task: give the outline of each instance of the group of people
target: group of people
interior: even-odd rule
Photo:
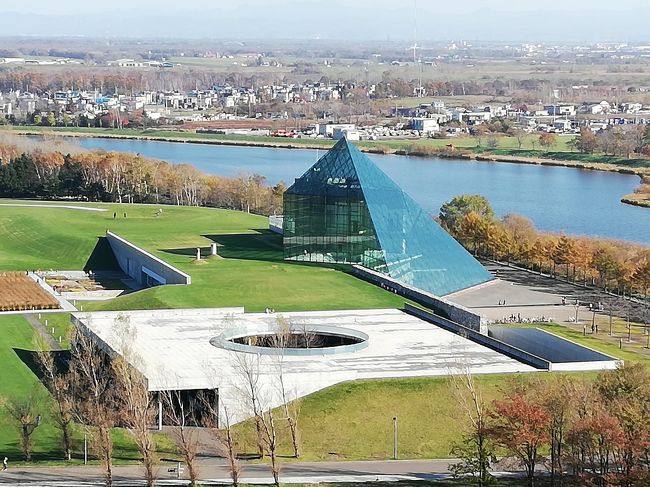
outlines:
[[[603,303],[600,301],[596,302],[598,303],[590,303],[588,304],[590,312],[591,311],[603,311],[604,309]],[[564,295],[562,298],[562,305],[566,305],[568,302],[567,298]],[[573,303],[574,306],[580,306],[580,302],[577,298]]]
[[[488,322],[488,324],[520,324],[543,323],[549,323],[553,321],[553,318],[544,316],[538,317],[527,318],[523,317],[523,319],[519,313],[517,315],[511,314],[510,316]]]

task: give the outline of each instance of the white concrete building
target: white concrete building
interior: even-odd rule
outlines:
[[[252,415],[242,404],[243,367],[254,370],[258,382],[259,392],[265,408],[278,406],[283,402],[277,388],[278,368],[282,367],[285,384],[292,400],[342,382],[353,380],[408,377],[443,376],[467,368],[474,374],[526,372],[536,369],[404,312],[394,309],[246,314],[242,308],[163,310],[116,312],[74,313],[74,320],[81,331],[90,335],[103,350],[110,354],[123,354],[123,344],[128,343],[132,355],[126,359],[147,378],[149,391],[218,389],[220,402],[229,408],[237,422]],[[259,336],[278,326],[279,320],[297,330],[352,338],[344,344],[327,348],[294,349],[298,354],[278,355],[277,349],[248,346],[237,342],[249,336]]]

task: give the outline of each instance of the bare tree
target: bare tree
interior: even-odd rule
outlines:
[[[271,469],[274,480],[274,484],[278,487],[280,486],[279,477],[280,467],[277,459],[278,441],[274,415],[272,409],[268,408],[267,410],[262,412],[262,424],[266,449],[268,450],[271,461]]]
[[[42,406],[43,398],[38,388],[34,387],[27,396],[18,397],[14,397],[4,400],[4,407],[11,419],[13,419],[18,427],[20,436],[20,448],[26,461],[30,461],[33,448],[32,439],[32,435],[37,427],[41,424],[41,417],[38,413],[39,408]]]
[[[237,354],[234,365],[238,374],[242,381],[240,391],[252,414],[255,423],[257,444],[259,456],[263,457],[265,453],[265,444],[263,426],[263,412],[260,403],[258,384],[259,378],[259,357],[246,354]]]
[[[203,421],[204,426],[212,431],[218,441],[223,442],[225,447],[229,465],[229,469],[233,486],[238,487],[241,470],[237,455],[235,436],[232,426],[232,422],[230,409],[223,402],[219,401],[219,406],[216,405],[214,400],[204,394],[202,396],[203,412],[204,412]],[[217,389],[214,390],[216,395]]]
[[[271,468],[275,485],[279,487],[279,473],[280,469],[277,456],[278,450],[278,440],[274,414],[272,409],[268,404],[268,390],[261,390],[260,383],[260,368],[259,357],[243,353],[236,356],[235,367],[241,377],[243,384],[241,390],[249,407],[249,411],[253,414],[261,450],[267,452],[271,460]]]
[[[159,393],[164,407],[164,415],[166,422],[170,428],[170,435],[183,457],[188,469],[191,485],[195,487],[198,477],[198,471],[196,463],[199,446],[199,436],[195,427],[197,419],[195,413],[195,409],[187,405],[183,399],[180,391],[165,391]]]
[[[59,370],[53,354],[47,347],[45,341],[39,336],[35,340],[34,347],[36,351],[36,358],[43,374],[43,382],[50,392],[54,400],[52,407],[52,417],[61,432],[61,442],[66,460],[71,460],[72,446],[73,406],[73,402],[69,395],[70,383],[70,377]]]
[[[314,334],[310,332],[306,325],[303,325],[297,334],[292,323],[279,315],[276,321],[277,330],[274,336],[276,337],[274,346],[279,350],[276,356],[276,366],[278,386],[283,406],[284,419],[286,420],[290,432],[294,457],[299,459],[300,455],[300,444],[299,437],[298,420],[300,409],[300,403],[299,399],[290,397],[285,378],[284,370],[285,363],[286,349],[291,347],[297,335],[301,336],[306,348],[310,348],[311,340]]]
[[[462,443],[453,448],[452,453],[462,460],[458,463],[449,467],[455,475],[462,476],[470,475],[475,478],[478,486],[483,486],[490,482],[491,476],[489,471],[493,450],[488,436],[486,408],[480,393],[476,387],[469,367],[465,366],[454,375],[450,376],[454,394],[465,415],[469,422],[469,427],[467,432],[463,437]]]
[[[91,448],[99,458],[104,469],[104,475],[106,486],[111,487],[113,483],[113,465],[112,458],[113,444],[110,432],[112,428],[116,426],[118,419],[116,407],[116,399],[115,382],[110,366],[108,357],[95,346],[91,338],[78,331],[73,338],[71,348],[72,359],[70,363],[71,389],[71,395],[74,399],[73,412],[76,420],[87,426]]]
[[[130,345],[134,340],[136,331],[130,324],[128,317],[124,315],[120,315],[116,318],[114,331],[121,343],[120,348],[121,355],[115,358],[111,362],[119,394],[117,402],[121,419],[128,428],[134,439],[139,451],[142,456],[146,482],[148,487],[154,487],[157,476],[156,465],[158,461],[155,444],[150,429],[155,420],[157,412],[148,389],[148,381],[139,371],[136,366],[142,361]]]

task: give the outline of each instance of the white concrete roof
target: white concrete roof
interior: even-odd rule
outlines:
[[[338,383],[352,380],[405,377],[442,376],[466,368],[475,374],[525,372],[535,369],[396,309],[245,314],[242,308],[205,309],[75,313],[75,317],[100,340],[101,345],[119,353],[127,346],[131,348],[134,359],[129,360],[149,379],[149,390],[219,388],[220,399],[238,420],[248,416],[240,391],[242,387],[242,364],[256,368],[259,387],[269,408],[282,404],[278,392],[279,363],[282,362],[285,383],[292,400]],[[358,330],[368,335],[368,347],[357,352],[305,357],[262,355],[232,351],[214,346],[209,341],[230,328],[257,327],[277,323],[278,315],[296,325],[328,325]],[[120,316],[128,317],[130,331],[125,334],[116,331],[116,319]]]

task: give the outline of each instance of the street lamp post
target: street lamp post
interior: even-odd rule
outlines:
[[[613,320],[612,313],[612,308],[610,304],[609,313],[609,336],[612,336],[612,318]]]
[[[393,417],[393,459],[396,460],[398,459],[398,446],[397,448],[398,440],[398,430],[397,417]]]

